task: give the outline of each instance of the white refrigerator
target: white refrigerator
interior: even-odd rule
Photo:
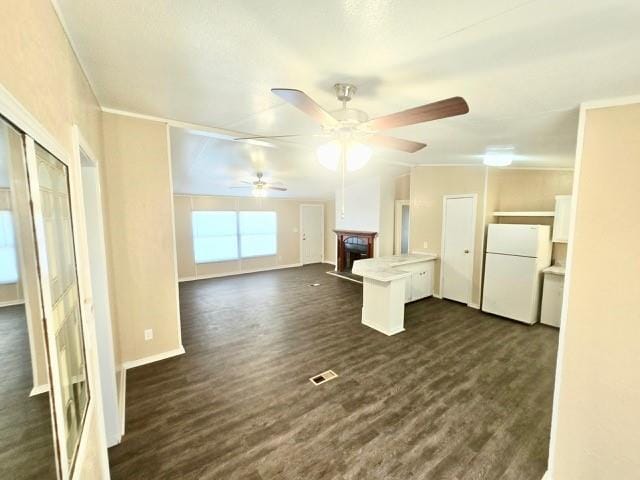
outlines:
[[[542,225],[502,224],[490,224],[488,227],[482,305],[483,311],[530,324],[538,322],[542,277],[542,270],[550,265],[552,245],[550,238],[550,227]]]

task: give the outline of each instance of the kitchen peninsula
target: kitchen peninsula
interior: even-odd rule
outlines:
[[[431,254],[406,254],[402,255],[386,256],[360,260],[354,262],[352,272],[363,277],[363,296],[362,323],[389,336],[404,331],[404,304],[433,295],[433,282],[434,262],[438,256]]]

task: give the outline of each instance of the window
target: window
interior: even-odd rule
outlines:
[[[261,212],[239,212],[239,219],[240,247],[242,258],[258,256],[275,255],[277,252],[277,219],[276,212]]]
[[[13,226],[11,212],[3,209],[0,213],[0,284],[6,284],[17,283],[18,279],[17,259]]]
[[[192,212],[192,222],[195,263],[205,263],[261,256],[277,255],[277,213],[272,211],[245,212],[215,211]]]
[[[236,212],[223,211],[209,212],[192,212],[192,223],[194,247],[194,255],[196,263],[203,263],[237,259],[238,257],[238,241],[237,216]]]

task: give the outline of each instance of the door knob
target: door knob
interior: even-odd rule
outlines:
[[[468,254],[469,252],[468,248],[467,250],[466,248],[464,251],[465,254]]]

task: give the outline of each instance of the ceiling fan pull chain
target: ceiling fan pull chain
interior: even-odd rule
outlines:
[[[345,142],[341,142],[341,163],[342,183],[341,216],[342,221],[345,217],[345,186],[346,164],[346,149]]]

